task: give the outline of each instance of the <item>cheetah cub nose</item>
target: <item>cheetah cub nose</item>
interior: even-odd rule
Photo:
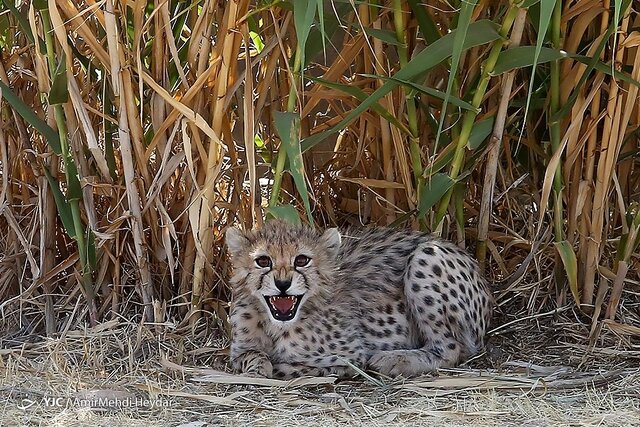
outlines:
[[[274,279],[274,281],[275,285],[280,292],[285,293],[291,286],[291,280],[286,280]]]

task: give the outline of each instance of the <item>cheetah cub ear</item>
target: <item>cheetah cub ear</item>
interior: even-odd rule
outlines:
[[[246,249],[249,244],[249,241],[243,232],[237,228],[230,227],[232,228],[228,228],[225,234],[225,241],[229,251],[230,255],[235,258],[244,250]]]
[[[331,259],[335,259],[337,256],[340,248],[341,242],[341,236],[339,230],[336,228],[330,228],[325,231],[320,238],[320,242],[324,245]]]

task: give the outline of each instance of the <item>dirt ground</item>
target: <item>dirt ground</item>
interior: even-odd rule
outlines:
[[[205,328],[195,334],[166,327],[154,330],[130,323],[109,322],[94,329],[67,332],[62,338],[31,340],[10,346],[6,341],[0,351],[0,426],[189,426],[386,426],[414,425],[449,426],[640,426],[640,352],[629,337],[613,334],[611,328],[604,331],[605,342],[618,342],[618,346],[585,347],[569,342],[572,332],[555,321],[543,327],[536,318],[517,334],[494,331],[486,352],[461,368],[409,380],[366,377],[337,382],[332,378],[304,378],[289,382],[232,375],[227,369],[226,340]]]

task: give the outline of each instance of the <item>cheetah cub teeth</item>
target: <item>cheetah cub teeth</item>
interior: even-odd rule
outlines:
[[[271,313],[274,319],[282,321],[288,321],[294,318],[303,296],[297,296],[289,295],[287,296],[265,296],[265,300],[266,300]]]
[[[480,351],[493,309],[491,292],[476,263],[466,252],[450,242],[419,232],[382,228],[348,230],[343,237],[337,229],[317,230],[276,220],[266,223],[261,230],[244,232],[231,227],[226,234],[226,241],[235,271],[231,280],[233,295],[230,317],[232,329],[231,359],[234,369],[250,375],[290,378],[306,375],[354,376],[353,365],[388,376],[414,376],[457,365]]]

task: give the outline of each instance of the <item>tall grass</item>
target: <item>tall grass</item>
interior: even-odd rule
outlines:
[[[637,268],[640,221],[637,153],[639,145],[640,15],[633,1],[580,0],[428,2],[406,1],[222,1],[2,1],[0,16],[0,76],[2,95],[0,118],[0,293],[4,315],[49,334],[67,328],[71,319],[91,321],[135,315],[152,322],[198,322],[204,312],[225,324],[228,295],[222,234],[226,227],[238,223],[247,229],[261,224],[266,215],[313,222],[320,226],[354,224],[405,226],[436,232],[472,247],[492,280],[511,286],[521,280],[540,280],[522,300],[532,312],[547,304],[574,304],[592,317],[595,332],[600,318],[627,318],[619,306]],[[505,287],[499,295],[505,298],[514,287]]]

